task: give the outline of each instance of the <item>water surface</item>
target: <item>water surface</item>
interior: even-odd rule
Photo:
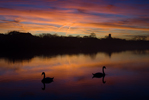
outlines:
[[[125,52],[113,53],[109,55],[103,52],[100,52],[96,54],[89,54],[59,55],[52,57],[38,56],[28,60],[18,61],[14,62],[9,60],[5,58],[0,58],[0,97],[2,100],[6,99],[23,100],[33,100],[31,99],[40,100],[40,99],[45,100],[92,100],[140,100],[138,99],[145,100],[149,100],[149,51],[123,51]],[[43,79],[42,72],[45,72],[46,77],[54,77],[53,82],[44,85],[41,81]],[[105,77],[97,78],[93,78],[92,73],[102,72],[102,66],[106,66],[105,73]]]

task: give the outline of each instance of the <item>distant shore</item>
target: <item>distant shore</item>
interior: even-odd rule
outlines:
[[[149,50],[149,41],[137,40],[127,40],[115,38],[107,38],[99,39],[95,37],[69,37],[50,35],[52,34],[40,36],[35,36],[29,33],[23,33],[14,31],[8,34],[0,34],[0,43],[1,47],[0,52],[0,58],[6,58],[14,60],[25,59],[29,59],[35,56],[53,56],[67,54],[77,54],[81,53],[86,54],[95,54],[99,52],[104,52],[110,56],[113,52],[119,52],[129,50]]]
[[[109,37],[111,38],[105,38],[99,39],[93,36],[79,37],[69,37],[59,36],[48,34],[47,34],[40,36],[35,36],[30,33],[25,33],[14,31],[11,32],[7,34],[0,34],[0,39],[1,51],[16,51],[21,50],[21,51],[25,50],[29,51],[34,50],[40,51],[49,50],[53,51],[58,50],[74,49],[87,50],[94,51],[98,51],[106,50],[104,51],[115,50],[125,50],[145,49],[149,49],[149,41],[141,40],[128,40],[115,38]]]

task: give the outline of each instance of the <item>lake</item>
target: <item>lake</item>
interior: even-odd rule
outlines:
[[[68,54],[52,56],[35,56],[29,59],[20,60],[16,61],[9,60],[8,58],[0,58],[0,99],[3,100],[45,100],[149,100],[149,50],[141,51],[134,50],[136,51],[126,51],[109,53],[101,52],[89,54],[85,54],[81,53],[77,54]],[[54,77],[53,81],[49,83],[45,83],[41,82],[43,78],[42,72],[45,72],[45,77]],[[93,74],[99,72],[103,73],[102,68],[103,66],[107,67],[104,70],[105,75],[100,77],[93,77]]]

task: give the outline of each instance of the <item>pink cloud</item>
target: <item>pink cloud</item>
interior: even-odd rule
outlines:
[[[5,7],[0,7],[0,16],[4,16],[4,19],[0,19],[1,32],[4,32],[1,30],[9,30],[13,29],[31,31],[36,31],[40,30],[52,32],[50,31],[61,32],[76,34],[80,33],[81,34],[86,34],[87,32],[86,30],[92,30],[88,32],[95,31],[93,32],[97,32],[100,30],[105,30],[101,32],[104,34],[111,31],[112,29],[140,31],[149,31],[148,16],[147,9],[142,11],[141,9],[135,6],[128,5],[124,4],[114,5],[102,0],[93,0],[97,2],[98,3],[92,2],[94,1],[85,2],[81,0],[67,0],[63,1],[59,0],[44,0],[45,2],[38,0],[36,2],[31,0],[32,1],[28,1],[20,0],[20,1],[16,3],[17,0],[13,2],[9,0],[5,0],[7,1],[0,1],[0,3],[4,3],[11,2],[14,6],[13,5],[10,7],[14,9],[12,9]],[[16,4],[20,4],[18,3],[23,4],[33,5],[34,6],[25,7],[15,6],[15,3]],[[45,8],[35,7],[39,5],[40,6],[46,6]],[[138,5],[142,7],[144,6],[142,5]],[[147,6],[146,3],[145,6]]]

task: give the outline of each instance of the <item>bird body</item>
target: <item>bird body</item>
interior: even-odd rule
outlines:
[[[105,74],[98,72],[94,74],[92,72],[93,76],[94,77],[100,78],[104,76]]]
[[[44,76],[42,80],[42,83],[49,83],[53,82],[54,76],[53,78],[47,77],[45,79],[45,72],[42,72],[42,76],[43,74]]]
[[[94,77],[101,78],[101,77],[105,76],[104,69],[105,68],[106,70],[106,67],[104,65],[102,69],[103,73],[98,72],[94,74],[92,72],[93,76]]]
[[[104,65],[102,69],[103,73],[99,72],[98,72],[94,74],[92,72],[93,78],[95,77],[100,78],[104,76],[105,76],[104,69],[105,68],[106,70],[106,67]]]
[[[42,81],[42,83],[49,83],[53,82],[54,76],[53,78],[47,77],[48,78],[43,78]]]

